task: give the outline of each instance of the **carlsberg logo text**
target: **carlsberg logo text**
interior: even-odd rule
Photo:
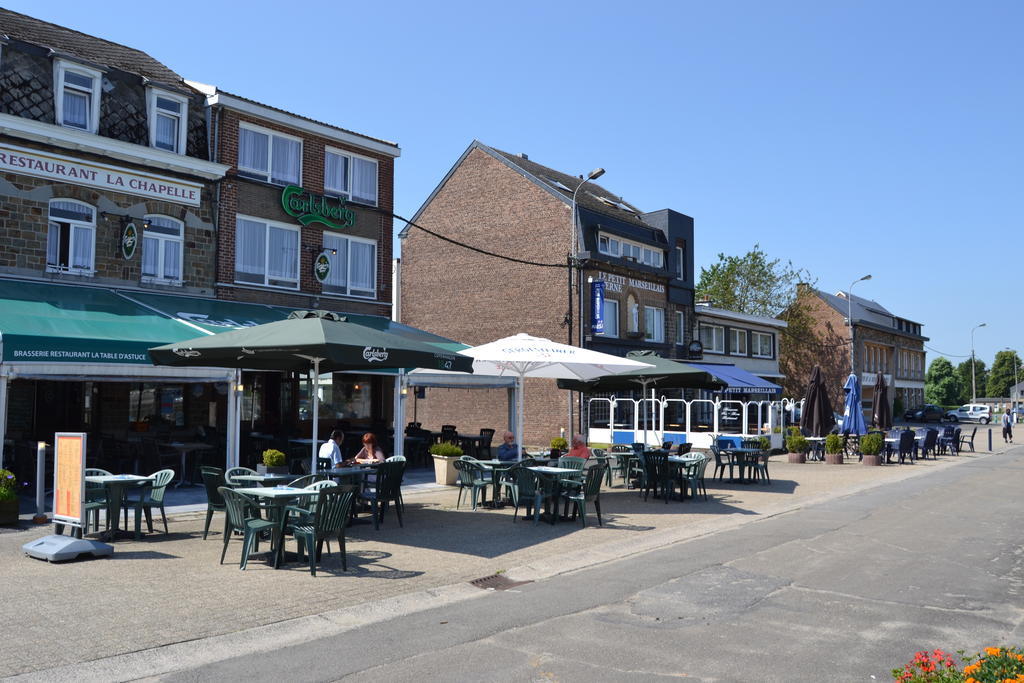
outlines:
[[[373,347],[365,347],[362,354],[364,359],[368,362],[382,362],[388,359],[389,354],[387,350],[383,348]]]

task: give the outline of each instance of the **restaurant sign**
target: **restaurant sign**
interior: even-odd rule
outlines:
[[[102,189],[196,206],[200,204],[202,185],[194,183],[94,162],[81,160],[62,155],[4,144],[0,144],[0,172],[10,172],[55,180]]]
[[[134,223],[127,223],[122,234],[120,246],[122,255],[125,260],[131,260],[136,251],[138,240],[138,232]]]
[[[313,273],[318,282],[323,283],[329,278],[331,267],[331,262],[330,257],[326,251],[323,251],[317,256],[314,262],[313,269]]]
[[[299,223],[305,226],[316,221],[328,227],[341,230],[355,225],[355,212],[347,207],[344,199],[329,197],[312,193],[294,185],[284,187],[281,196],[282,207],[287,214],[297,219]]]
[[[630,278],[609,273],[601,273],[601,281],[605,282],[605,287],[608,292],[620,293],[627,287],[661,293],[665,292],[665,284]]]
[[[87,433],[59,433],[55,433],[54,452],[53,518],[55,522],[76,526],[82,526],[82,505],[84,498],[84,476]]]

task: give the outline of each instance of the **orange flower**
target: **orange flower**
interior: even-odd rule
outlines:
[[[1001,653],[1001,649],[997,647],[986,647],[984,649],[985,653],[991,656],[996,656]]]

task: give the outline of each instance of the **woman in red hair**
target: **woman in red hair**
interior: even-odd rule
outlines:
[[[383,451],[379,447],[373,433],[365,433],[362,438],[363,448],[355,455],[355,462],[363,464],[364,463],[382,462],[385,460]]]

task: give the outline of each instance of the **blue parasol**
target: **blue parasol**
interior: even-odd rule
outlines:
[[[862,435],[867,432],[861,404],[861,389],[859,380],[856,374],[850,374],[844,386],[844,391],[846,392],[844,416],[842,426],[842,434]]]

